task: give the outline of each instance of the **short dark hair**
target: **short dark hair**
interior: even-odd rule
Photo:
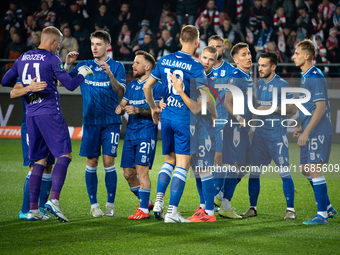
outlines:
[[[272,51],[270,51],[268,52],[262,53],[260,56],[260,58],[266,58],[270,60],[270,64],[273,65],[277,65],[279,60],[279,57],[277,53]]]
[[[241,49],[244,48],[248,48],[249,50],[249,47],[247,43],[240,42],[233,46],[230,52],[231,57],[234,57],[234,55],[238,54]]]
[[[180,37],[182,42],[194,42],[196,38],[197,40],[199,36],[199,32],[198,30],[195,26],[191,25],[187,25],[182,28]]]
[[[111,37],[109,33],[107,32],[102,30],[98,30],[98,31],[93,32],[90,37],[90,41],[93,38],[97,38],[101,39],[107,44],[111,44]]]
[[[314,58],[315,54],[315,52],[316,48],[314,43],[309,39],[304,39],[303,41],[299,42],[296,46],[296,48],[301,47],[301,50],[307,51],[309,54],[310,55],[309,60],[312,60]]]
[[[221,36],[215,35],[211,35],[213,36],[210,36],[208,40],[208,45],[210,41],[213,40],[219,40],[223,43],[221,44],[224,44],[224,40]]]
[[[142,50],[138,50],[135,54],[136,56],[140,55],[144,56],[145,60],[148,60],[146,61],[150,62],[151,66],[151,69],[155,69],[154,68],[156,64],[154,57],[149,53],[146,52]]]
[[[203,52],[203,51],[207,50],[207,51],[216,55],[216,59],[217,59],[219,54],[216,48],[212,46],[207,46],[203,49],[202,54]]]

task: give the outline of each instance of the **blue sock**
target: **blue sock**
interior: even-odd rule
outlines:
[[[295,192],[294,183],[291,176],[290,172],[284,172],[279,174],[282,179],[283,183],[283,190],[286,200],[288,209],[289,208],[294,208],[294,202]]]
[[[163,198],[167,188],[170,182],[172,174],[174,167],[173,165],[165,162],[162,167],[160,171],[158,176],[157,187],[157,195],[156,202],[163,202]]]
[[[181,197],[183,193],[186,181],[186,179],[188,171],[185,169],[180,167],[176,167],[175,170],[173,178],[171,183],[170,190],[170,197],[169,206],[174,206],[178,207]]]
[[[97,171],[97,167],[92,167],[86,166],[85,179],[87,190],[91,205],[97,203],[97,188],[98,184]]]
[[[313,179],[313,183],[315,199],[317,204],[318,213],[321,212],[327,212],[327,186],[326,181],[324,176],[320,176],[322,177],[315,178]]]
[[[257,205],[258,198],[260,191],[260,180],[259,175],[256,175],[250,174],[248,182],[248,191],[250,203],[251,208],[252,207],[256,207]]]
[[[23,188],[23,202],[21,211],[22,213],[26,213],[29,212],[30,208],[30,199],[29,184],[29,180],[31,173],[32,172],[29,172],[26,177]]]
[[[215,195],[216,195],[223,189],[225,176],[226,176],[226,172],[223,172],[222,170],[218,172],[214,172],[213,174],[213,178],[215,179],[213,179],[215,187]]]
[[[236,168],[237,167],[230,168],[232,167],[228,167],[228,171],[227,176],[225,179],[224,186],[224,193],[223,198],[227,198],[230,202],[232,198],[236,187],[238,183],[238,172]]]
[[[110,203],[114,203],[115,199],[117,184],[117,174],[116,169],[114,164],[113,166],[106,168],[104,166],[105,174],[105,181],[107,192],[107,202]]]
[[[39,207],[44,207],[49,197],[51,189],[52,183],[52,174],[46,174],[44,173],[42,177],[41,189],[40,192],[39,203]]]
[[[310,183],[314,191],[314,188],[312,178],[313,177],[309,176],[305,178],[307,178],[307,179]],[[331,206],[331,204],[328,194],[327,195],[327,208],[328,210]]]
[[[212,173],[208,172],[210,173],[207,173],[201,174],[202,185],[205,202],[206,207],[204,208],[207,210],[214,210],[214,198],[216,191],[216,187],[214,187],[214,179]]]
[[[140,208],[148,210],[149,201],[150,197],[151,189],[139,189],[140,204]]]
[[[140,199],[139,190],[140,190],[140,186],[139,185],[135,187],[130,187],[131,192],[139,199]]]
[[[200,204],[205,204],[205,199],[203,194],[202,185],[202,181],[200,176],[198,172],[194,172],[195,176],[197,190],[200,198]]]

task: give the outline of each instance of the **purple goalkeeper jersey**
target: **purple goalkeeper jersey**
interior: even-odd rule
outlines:
[[[43,91],[37,92],[30,92],[24,96],[25,100],[26,111],[27,117],[48,114],[61,114],[60,97],[57,87],[57,79],[69,90],[73,90],[81,84],[84,78],[81,74],[72,79],[64,69],[63,64],[60,59],[56,54],[43,49],[35,49],[22,54],[17,60],[13,66],[5,75],[2,81],[2,86],[14,86],[17,77],[19,76],[24,87],[28,86],[35,77],[37,77],[37,82],[44,81],[47,83],[47,87]]]

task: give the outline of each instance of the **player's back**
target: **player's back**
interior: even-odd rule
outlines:
[[[17,68],[20,79],[24,87],[29,86],[33,78],[37,77],[37,82],[44,81],[47,83],[47,87],[43,91],[32,93],[32,92],[25,95],[27,112],[28,117],[37,115],[48,114],[54,114],[61,113],[60,102],[60,97],[57,88],[57,84],[56,73],[64,71],[63,65],[57,55],[46,50],[42,49],[36,49],[27,52],[21,55],[17,62]]]
[[[199,93],[197,89],[194,81],[190,82],[190,79],[195,78],[201,78],[205,77],[204,69],[202,65],[191,57],[190,54],[180,51],[173,53],[165,56],[160,59],[151,75],[154,78],[161,81],[163,85],[165,93],[164,95],[164,99],[167,106],[162,112],[162,117],[167,119],[180,121],[189,124],[190,120],[190,111],[188,107],[187,107],[177,91],[175,90],[169,82],[170,78],[170,74],[175,73],[178,78],[182,77],[184,85],[183,90],[186,95],[192,99],[196,101]]]
[[[281,89],[285,87],[290,87],[288,83],[279,76],[275,74],[270,80],[266,82],[265,79],[259,79],[257,86],[257,98],[258,106],[272,106],[273,98],[273,88],[277,88],[278,106],[281,106]],[[256,128],[257,135],[264,136],[272,136],[283,135],[287,133],[287,128],[281,125],[281,122],[286,118],[280,114],[271,114],[263,116],[258,115],[256,119],[260,119],[264,122],[258,123],[259,127],[262,123],[263,126]],[[287,93],[285,98],[289,99],[294,98],[293,93]]]
[[[311,135],[316,134],[330,135],[333,133],[332,128],[331,118],[331,114],[328,97],[327,88],[327,84],[324,76],[320,69],[313,66],[303,74],[301,84],[301,88],[304,88],[310,91],[311,95],[311,99],[307,102],[302,104],[311,114],[313,114],[316,108],[316,102],[321,101],[325,101],[325,105],[326,109],[321,119],[311,133]],[[299,115],[301,124],[303,131],[309,123],[312,117],[312,115],[306,115],[299,110]],[[300,93],[300,98],[305,97],[305,93]]]

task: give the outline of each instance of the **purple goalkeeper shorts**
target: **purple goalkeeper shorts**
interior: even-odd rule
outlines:
[[[31,161],[35,161],[48,157],[49,149],[55,158],[59,157],[72,151],[70,137],[67,125],[63,115],[61,114],[52,114],[50,115],[42,115],[30,117],[27,117],[27,128],[29,139],[29,158]]]

